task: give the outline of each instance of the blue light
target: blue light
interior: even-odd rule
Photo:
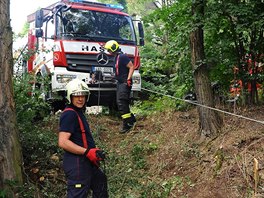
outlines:
[[[68,0],[71,2],[82,2],[82,0]]]
[[[111,4],[106,4],[107,6],[108,7],[116,9],[123,10],[124,8],[122,5],[118,4],[117,5]]]
[[[91,1],[81,0],[68,0],[69,2],[78,3],[84,3],[88,4],[97,5],[108,7],[114,9],[122,10],[125,8],[120,4],[108,4]]]

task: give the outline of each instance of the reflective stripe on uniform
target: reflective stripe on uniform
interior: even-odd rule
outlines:
[[[75,184],[75,188],[81,188],[82,186],[82,184]]]
[[[131,117],[131,113],[126,113],[128,114],[124,114],[121,116],[123,119],[130,118]]]

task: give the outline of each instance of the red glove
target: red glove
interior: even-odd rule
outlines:
[[[99,167],[99,161],[105,160],[103,159],[105,158],[104,153],[102,156],[103,151],[97,148],[93,148],[89,149],[88,151],[88,148],[84,154],[95,166]]]
[[[127,79],[127,86],[130,87],[132,86],[132,79]]]

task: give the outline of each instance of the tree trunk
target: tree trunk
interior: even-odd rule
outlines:
[[[209,73],[207,67],[205,56],[204,48],[203,31],[203,25],[198,25],[193,31],[190,35],[190,39],[192,66],[194,73],[194,80],[198,103],[210,107],[214,107],[213,93],[212,91],[211,84],[209,78]],[[223,123],[222,119],[218,112],[210,109],[198,106],[199,120],[199,131],[203,137],[212,137],[217,135],[221,130]],[[193,15],[199,16],[194,20],[194,26],[201,23],[200,17],[203,16],[204,4],[203,0],[196,0],[192,7],[193,11]]]
[[[12,30],[10,24],[10,0],[1,0],[0,3],[0,53],[0,116],[0,181],[0,189],[7,189],[6,181],[17,181],[20,185],[22,181],[22,174],[21,170],[22,162],[21,147],[18,138],[18,132],[16,124],[16,119],[15,106],[13,96],[13,92],[12,77],[13,69],[12,46]],[[12,195],[8,195],[8,197],[13,197]]]

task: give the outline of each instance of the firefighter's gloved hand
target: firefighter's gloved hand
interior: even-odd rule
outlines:
[[[98,148],[94,148],[90,149],[88,151],[88,148],[84,154],[95,166],[99,167],[99,162],[105,159],[105,156],[103,151]]]
[[[106,155],[104,151],[99,149],[99,150],[96,151],[96,155],[98,159],[101,159],[98,161],[102,161],[106,159]]]
[[[132,79],[127,79],[127,86],[130,87],[132,86]]]

